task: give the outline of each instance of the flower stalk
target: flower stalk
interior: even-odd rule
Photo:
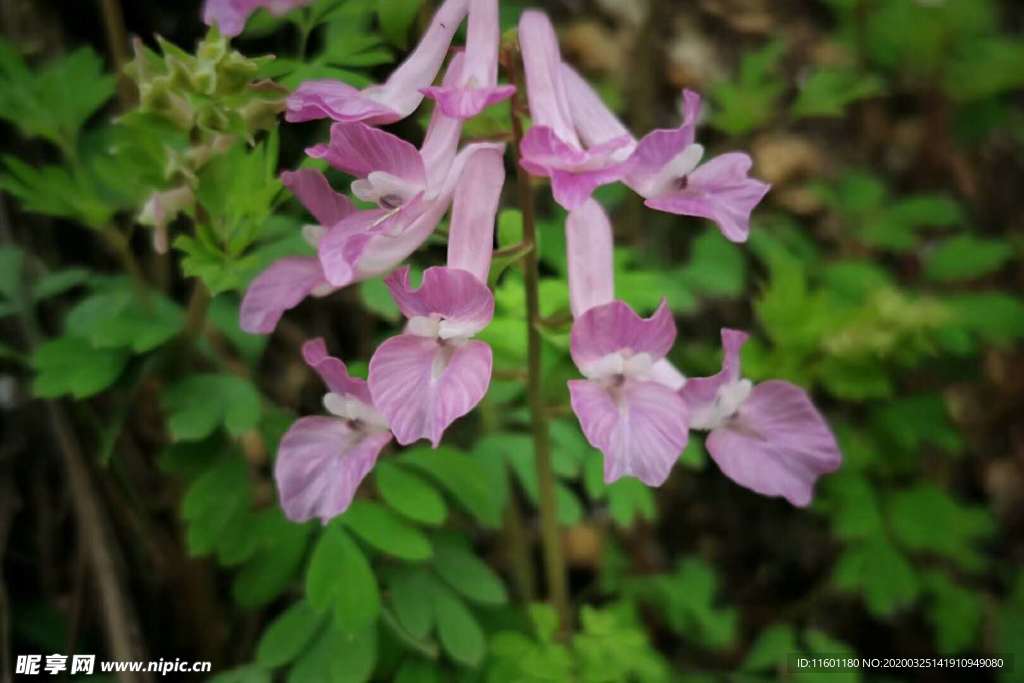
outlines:
[[[571,614],[568,598],[568,584],[559,528],[554,474],[551,459],[550,435],[542,388],[541,346],[542,342],[539,330],[541,319],[539,303],[539,256],[536,247],[536,227],[534,217],[533,197],[528,174],[519,163],[519,150],[523,135],[522,115],[526,110],[522,60],[517,39],[512,39],[503,46],[502,61],[510,81],[517,89],[512,101],[511,114],[514,140],[512,148],[515,161],[518,199],[523,221],[523,244],[526,248],[522,262],[524,278],[527,318],[527,392],[537,472],[542,545],[549,600],[558,613],[561,632],[565,636],[571,627]]]

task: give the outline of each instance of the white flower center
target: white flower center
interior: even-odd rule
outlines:
[[[704,154],[703,146],[695,143],[690,145],[680,152],[656,173],[645,181],[640,189],[643,196],[649,198],[657,197],[677,191],[685,188],[688,176],[698,165]]]
[[[406,332],[413,335],[441,340],[458,344],[468,340],[476,333],[477,325],[464,321],[455,321],[446,319],[439,314],[434,313],[429,316],[415,316],[408,321],[406,328]]]
[[[735,414],[750,395],[753,385],[749,379],[740,379],[734,382],[727,383],[719,387],[714,400],[709,404],[700,408],[690,415],[690,427],[694,429],[712,430],[718,427]]]
[[[654,360],[651,355],[645,352],[635,353],[631,349],[627,348],[614,353],[609,354],[581,369],[582,373],[589,379],[614,384],[618,384],[627,379],[648,380],[652,379]]]
[[[347,421],[353,429],[366,432],[387,431],[389,427],[386,418],[371,406],[348,394],[342,394],[331,392],[324,395],[323,404],[326,410],[332,414]]]
[[[401,178],[383,171],[373,171],[368,174],[366,178],[358,179],[352,182],[351,187],[353,194],[361,200],[375,203],[383,209],[396,210],[418,193],[422,188]]]

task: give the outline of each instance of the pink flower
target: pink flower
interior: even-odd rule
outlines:
[[[406,118],[418,107],[423,98],[421,90],[431,85],[440,69],[453,38],[467,12],[469,0],[446,0],[436,13],[418,45],[402,64],[394,71],[385,83],[360,90],[339,81],[319,80],[303,82],[287,100],[286,121],[297,122],[328,117],[340,122],[365,122],[372,125],[384,125]]]
[[[497,85],[500,33],[498,0],[470,0],[467,43],[465,65],[459,78],[455,84],[422,88],[421,93],[436,100],[442,112],[451,117],[462,119],[470,118],[480,113],[484,108],[508,98],[516,91],[513,85]]]
[[[352,184],[352,193],[361,199],[378,203],[379,209],[356,212],[330,229],[319,244],[319,255],[327,280],[336,287],[389,272],[420,246],[433,231],[447,209],[468,160],[477,152],[503,149],[502,145],[487,143],[470,144],[456,155],[462,121],[446,116],[438,108],[432,116],[421,151],[401,138],[361,122],[332,124],[330,144],[315,146],[307,151],[310,156],[325,159],[335,167],[358,178]],[[458,77],[463,60],[460,55],[451,62],[445,82]]]
[[[265,8],[274,14],[280,16],[294,9],[311,4],[313,0],[206,0],[203,11],[203,20],[208,26],[217,25],[222,35],[230,37],[235,36],[241,33],[249,16],[258,9]]]
[[[341,514],[349,507],[359,485],[375,464],[381,450],[391,439],[387,421],[374,406],[365,381],[349,377],[343,361],[328,355],[322,338],[305,343],[302,350],[306,361],[321,377],[329,390],[322,402],[331,416],[306,416],[296,421],[280,441],[274,471],[280,501],[286,516],[297,523],[317,517],[324,523]]]
[[[610,483],[625,475],[635,476],[652,487],[662,484],[688,441],[686,406],[668,378],[679,375],[664,359],[676,336],[675,322],[664,301],[652,317],[644,320],[623,302],[613,300],[612,233],[608,217],[592,198],[568,215],[566,234],[571,308],[576,318],[571,335],[571,353],[574,361],[586,379],[569,381],[571,404],[588,441],[605,455],[604,480]]]
[[[387,418],[398,442],[404,445],[426,437],[436,448],[447,426],[473,409],[487,392],[492,368],[492,351],[486,343],[471,338],[489,324],[493,316],[494,299],[486,284],[493,246],[494,222],[504,178],[501,154],[498,150],[479,151],[469,160],[456,194],[451,225],[447,266],[426,269],[420,289],[410,287],[408,267],[397,271],[385,280],[395,300],[408,321],[405,332],[384,342],[370,360],[369,387],[375,404]]]
[[[566,209],[571,210],[580,207],[599,186],[620,180],[628,169],[627,163],[636,141],[623,129],[623,135],[610,137],[597,142],[581,138],[574,123],[572,109],[577,104],[572,101],[563,78],[562,62],[554,29],[546,15],[538,11],[523,12],[519,25],[519,39],[524,62],[530,112],[533,124],[522,140],[520,147],[521,165],[531,174],[550,178],[554,198]]]
[[[706,442],[707,449],[724,474],[737,483],[762,495],[783,497],[796,506],[807,506],[812,499],[814,484],[819,476],[837,470],[843,457],[827,424],[803,389],[785,381],[773,380],[756,385],[740,376],[740,350],[749,335],[737,330],[723,329],[721,333],[724,353],[721,371],[712,377],[688,379],[679,394],[686,403],[692,429],[711,430]]]
[[[296,306],[308,296],[324,296],[336,290],[327,279],[317,256],[294,256],[280,259],[272,264],[252,281],[242,301],[240,312],[240,325],[243,330],[256,334],[267,334],[273,331],[284,312]],[[304,237],[315,248],[327,230],[355,212],[353,205],[347,197],[333,191],[323,174],[318,170],[304,169],[281,174],[282,181],[302,202],[319,224],[304,226]]]
[[[747,239],[751,212],[770,189],[769,185],[747,176],[753,163],[747,154],[736,152],[723,154],[700,164],[705,149],[695,142],[695,127],[701,100],[698,94],[688,90],[684,91],[684,120],[679,128],[651,131],[638,144],[581,76],[570,67],[562,64],[562,75],[571,105],[571,115],[581,137],[588,145],[602,146],[629,136],[631,153],[624,181],[646,200],[645,204],[652,208],[671,213],[707,218],[715,222],[725,237],[735,242],[743,242]]]

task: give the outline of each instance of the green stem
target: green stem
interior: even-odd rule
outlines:
[[[568,583],[562,549],[561,534],[557,517],[557,504],[554,473],[551,460],[550,436],[543,396],[542,341],[539,331],[540,314],[539,299],[539,264],[532,192],[528,175],[518,162],[519,145],[523,137],[522,115],[525,111],[524,81],[518,44],[507,49],[503,56],[510,79],[517,89],[512,105],[513,143],[512,147],[517,173],[518,198],[523,221],[523,243],[531,247],[523,257],[523,264],[527,318],[527,346],[528,366],[527,389],[538,482],[538,491],[542,544],[549,599],[559,616],[562,635],[566,635],[571,627],[571,615],[568,598]]]

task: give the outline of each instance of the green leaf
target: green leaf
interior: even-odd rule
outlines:
[[[37,374],[33,382],[33,395],[40,398],[52,398],[67,394],[77,399],[82,399],[101,392],[115,382],[122,372],[129,359],[128,353],[121,349],[96,349],[85,339],[68,335],[43,343],[32,356],[32,365]]]
[[[272,678],[271,673],[256,665],[251,665],[233,669],[221,672],[209,679],[209,683],[272,683]]]
[[[323,623],[325,618],[305,601],[301,600],[292,605],[268,626],[261,637],[256,649],[256,660],[261,667],[275,668],[292,661],[307,647]]]
[[[797,118],[817,116],[836,117],[842,116],[847,105],[855,101],[881,94],[884,89],[884,82],[877,76],[854,69],[822,67],[818,69],[808,76],[802,85],[798,96],[792,108],[792,115]]]
[[[418,476],[399,466],[385,462],[376,465],[375,474],[377,488],[384,501],[394,509],[411,519],[424,524],[435,525],[443,524],[447,516],[447,507],[442,496],[428,483]]]
[[[249,483],[246,463],[239,455],[233,454],[222,458],[194,482],[183,499],[182,516],[188,523],[187,542],[191,555],[201,555],[213,551],[233,520],[247,511],[249,504]]]
[[[11,302],[16,302],[20,299],[22,271],[24,256],[23,252],[15,247],[0,247],[0,293]]]
[[[651,489],[638,480],[630,477],[625,477],[607,486],[607,495],[609,503],[609,512],[612,518],[616,523],[625,528],[631,527],[637,519],[654,520],[656,512],[654,497]]]
[[[366,309],[374,313],[383,319],[393,323],[400,320],[402,316],[382,278],[372,278],[359,283],[358,288],[360,299]]]
[[[340,521],[371,546],[383,552],[408,561],[420,561],[428,559],[432,556],[432,549],[429,541],[421,532],[405,523],[402,519],[389,509],[378,504],[357,499],[341,517]]]
[[[977,550],[977,545],[995,532],[995,524],[989,511],[980,506],[970,506],[961,504],[940,488],[931,484],[922,484],[895,494],[889,499],[887,508],[893,535],[899,542],[912,551],[930,552],[951,559],[964,569],[970,571],[979,571],[987,565],[987,559]]]
[[[740,135],[765,125],[777,111],[777,102],[785,88],[785,82],[778,76],[777,68],[785,50],[785,44],[778,39],[757,51],[744,53],[736,80],[716,83],[711,90],[711,97],[715,104],[715,114],[709,123],[729,135]]]
[[[427,572],[416,567],[402,567],[394,571],[388,580],[389,596],[397,618],[402,627],[417,639],[427,638],[434,624],[434,615],[431,596],[438,581]]]
[[[262,539],[260,549],[246,561],[236,576],[231,590],[236,601],[244,608],[253,609],[267,604],[275,599],[291,584],[303,561],[306,552],[311,526],[288,523],[281,516],[282,523]]]
[[[48,273],[39,278],[33,283],[32,292],[33,301],[39,302],[60,295],[73,288],[87,283],[92,275],[89,270],[82,268],[70,268]]]
[[[494,489],[489,483],[489,477],[481,464],[477,460],[454,448],[443,446],[436,449],[425,447],[417,447],[408,450],[399,457],[400,462],[413,467],[428,475],[444,487],[456,501],[485,526],[495,529],[501,525],[502,514],[507,496],[507,491]]]
[[[878,537],[884,532],[884,522],[880,506],[869,481],[861,475],[843,470],[835,476],[826,478],[824,482],[833,530],[836,537],[842,540],[860,540]]]
[[[441,683],[441,672],[434,663],[421,659],[407,659],[402,664],[395,676],[394,683]]]
[[[434,543],[434,566],[439,576],[458,592],[470,600],[484,604],[498,605],[507,603],[508,596],[503,582],[490,566],[458,543],[444,538],[437,538]]]
[[[308,650],[302,654],[292,667],[287,678],[288,683],[363,683],[371,678],[377,659],[377,628],[371,625],[354,632],[341,628],[334,623],[331,627],[324,629]]]
[[[113,280],[107,290],[91,295],[80,302],[67,314],[66,327],[70,334],[87,338],[95,348],[128,348],[137,353],[147,352],[165,343],[180,333],[184,325],[185,316],[180,306],[155,291],[140,293],[124,278]]]
[[[311,605],[318,610],[334,609],[337,624],[353,634],[376,622],[380,607],[380,597],[376,579],[368,561],[356,543],[344,532],[339,524],[333,522],[325,527],[310,560],[306,578],[306,595]]]
[[[954,56],[949,71],[945,75],[945,92],[954,99],[962,102],[981,99],[1020,89],[1024,84],[1024,45],[1018,37],[996,35],[962,42]]]
[[[434,589],[432,594],[433,606],[439,638],[444,649],[455,661],[473,667],[479,666],[485,653],[485,637],[480,625],[465,604],[450,590],[439,584]]]
[[[924,590],[931,595],[926,613],[930,622],[935,630],[937,649],[942,654],[951,655],[967,650],[976,642],[985,611],[980,594],[955,583],[941,572],[930,572],[923,577]]]
[[[919,581],[912,567],[903,555],[883,538],[876,538],[847,547],[838,560],[833,573],[833,580],[841,590],[862,592],[869,611],[875,616],[886,617],[909,605],[917,598],[920,588]]]
[[[929,253],[926,261],[925,274],[930,280],[940,282],[953,282],[971,280],[997,271],[1013,258],[1014,250],[1005,240],[979,238],[969,234],[962,234],[947,239]]]
[[[164,409],[168,414],[168,427],[174,440],[200,440],[211,434],[220,424],[224,425],[230,434],[237,436],[255,427],[259,422],[261,400],[258,391],[251,383],[237,376],[212,374],[195,374],[180,380],[166,391],[162,401]]]
[[[792,626],[785,624],[773,624],[762,631],[756,640],[751,646],[741,666],[742,671],[780,671],[787,661],[787,656],[797,652],[796,634]]]
[[[1001,292],[979,292],[961,294],[948,298],[948,303],[956,313],[956,324],[988,342],[1004,345],[1010,341],[1024,337],[1024,301],[1009,294]]]
[[[413,23],[418,15],[422,0],[378,0],[377,11],[381,32],[389,42],[399,48],[404,49],[408,43],[408,36]]]
[[[693,290],[710,296],[733,297],[740,295],[745,288],[745,263],[743,255],[738,246],[728,240],[716,229],[707,229],[693,242],[690,260],[680,273]]]

